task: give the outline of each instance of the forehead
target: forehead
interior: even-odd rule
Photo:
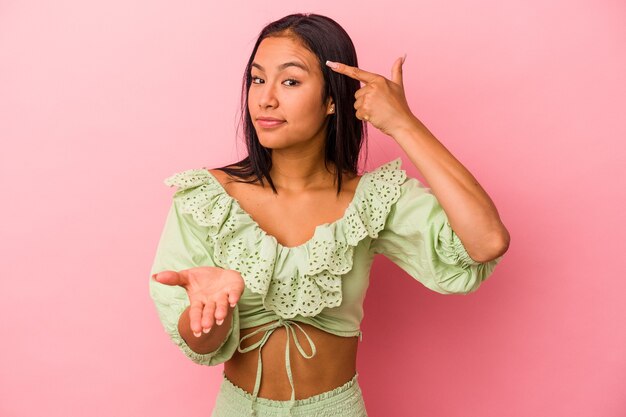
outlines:
[[[319,71],[319,64],[316,56],[298,40],[290,37],[268,37],[262,40],[257,49],[254,59],[254,63],[264,68],[265,71],[273,71],[278,70],[280,65],[290,61],[301,62],[307,67],[310,73]]]

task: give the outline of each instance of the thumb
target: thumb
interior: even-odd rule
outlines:
[[[392,81],[397,84],[398,84],[403,87],[403,81],[402,66],[406,57],[406,53],[404,56],[397,59],[394,63],[392,67]]]
[[[178,285],[183,286],[186,280],[184,278],[179,272],[166,270],[167,271],[163,271],[156,273],[152,276],[157,282],[167,285]]]

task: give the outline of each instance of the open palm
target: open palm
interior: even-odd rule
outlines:
[[[244,290],[245,285],[240,273],[236,271],[215,267],[205,266],[207,267],[196,267],[179,271],[163,271],[153,275],[154,280],[166,285],[177,285],[183,287],[187,292],[190,302],[190,325],[193,332],[197,334],[204,329],[210,329],[216,321],[219,326],[227,316],[228,306],[234,307],[239,300]]]

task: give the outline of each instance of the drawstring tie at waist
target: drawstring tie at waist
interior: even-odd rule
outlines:
[[[291,397],[288,409],[289,415],[291,415],[291,410],[295,402],[295,391],[290,364],[289,352],[290,346],[290,330],[293,335],[296,346],[304,358],[309,359],[316,355],[316,349],[314,344],[309,336],[296,321],[279,318],[278,321],[268,324],[241,338],[238,348],[239,353],[245,353],[253,350],[259,347],[258,364],[257,371],[250,412],[252,416],[256,415],[254,408],[260,386],[262,370],[262,360],[261,349],[266,342],[273,331],[279,327],[285,327],[287,336],[285,355],[286,370],[292,390]],[[304,334],[308,341],[312,351],[310,356],[305,353],[300,344],[295,330],[293,325],[297,326]],[[241,343],[254,335],[263,331],[265,332],[261,340],[244,349],[241,348]]]

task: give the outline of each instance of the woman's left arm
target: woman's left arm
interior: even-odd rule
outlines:
[[[488,262],[504,254],[509,247],[510,235],[501,220],[492,200],[474,177],[444,146],[411,111],[405,97],[402,75],[403,57],[394,62],[392,69],[392,81],[380,75],[340,63],[326,62],[333,70],[363,82],[364,86],[355,93],[355,106],[357,118],[367,121],[396,141],[425,179],[443,208],[454,231],[462,242],[469,255],[478,262]]]

